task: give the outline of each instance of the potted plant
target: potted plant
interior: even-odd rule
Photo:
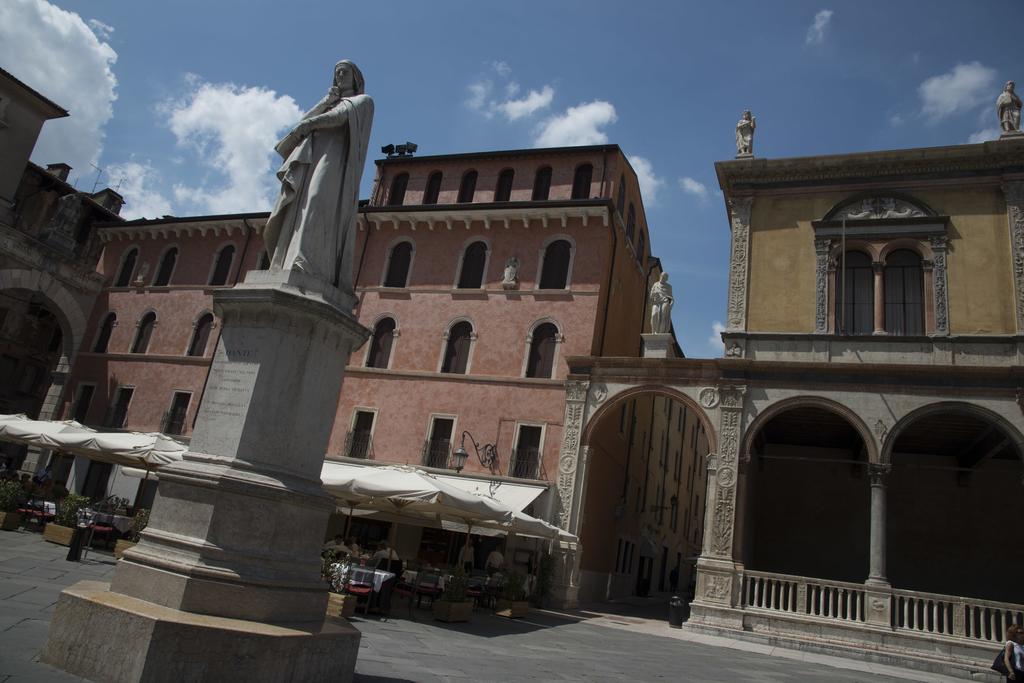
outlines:
[[[520,618],[527,615],[529,608],[525,587],[526,579],[525,575],[518,571],[513,570],[506,574],[503,589],[503,598],[496,602],[495,611],[496,615],[514,618]]]
[[[114,552],[115,558],[119,559],[123,556],[124,552],[138,543],[141,534],[148,524],[150,510],[144,508],[137,511],[132,520],[132,524],[130,530],[130,535],[128,539],[118,539],[115,544]]]
[[[357,604],[357,597],[344,593],[344,587],[347,579],[349,568],[349,556],[334,550],[328,550],[323,553],[323,569],[325,577],[331,586],[327,608],[327,615],[348,618],[354,615]]]
[[[473,603],[467,596],[468,578],[463,568],[459,567],[446,581],[443,595],[432,602],[433,615],[436,620],[447,622],[468,622],[472,613]]]
[[[23,496],[22,488],[19,482],[15,481],[2,481],[0,484],[0,529],[5,530],[15,530],[20,526],[22,519],[21,514],[17,512]]]
[[[555,561],[550,553],[542,552],[540,555],[536,580],[530,600],[535,607],[541,608],[545,606],[551,591],[554,577]]]
[[[75,527],[77,523],[77,517],[79,510],[89,505],[90,499],[86,496],[70,493],[65,498],[57,503],[57,510],[53,521],[47,524],[44,530],[44,539],[59,545],[70,546]]]

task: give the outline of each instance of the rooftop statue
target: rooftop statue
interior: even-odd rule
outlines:
[[[1015,92],[1015,82],[1011,80],[1006,83],[1003,91],[997,99],[996,106],[1001,128],[1004,134],[1009,133],[1020,133],[1022,100]]]
[[[264,232],[264,240],[271,259],[271,270],[295,270],[347,293],[352,293],[353,257],[360,181],[366,157],[374,110],[373,100],[364,93],[364,78],[358,67],[349,60],[341,60],[334,67],[333,82],[326,96],[302,117],[298,124],[274,148],[286,160],[276,173],[281,182],[281,190]]]
[[[753,156],[752,146],[754,133],[756,128],[756,118],[753,117],[750,110],[745,110],[742,116],[736,127],[736,138],[737,156]]]
[[[674,304],[674,298],[672,292],[672,287],[668,282],[668,273],[662,272],[658,281],[652,287],[650,292],[651,312],[651,332],[655,334],[662,334],[669,333],[671,328],[671,311]]]

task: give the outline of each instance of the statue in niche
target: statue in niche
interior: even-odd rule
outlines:
[[[364,93],[364,78],[358,67],[350,60],[341,60],[334,67],[333,82],[326,96],[302,117],[299,123],[274,148],[286,160],[277,172],[281,185],[279,197],[266,225],[264,239],[271,261],[271,270],[294,270],[321,282],[323,287],[334,287],[351,295],[359,185],[366,157],[374,110],[373,100]]]
[[[519,259],[515,256],[511,256],[505,263],[502,284],[503,289],[516,289],[518,286],[518,272],[520,265]]]
[[[737,156],[753,156],[752,146],[754,133],[756,128],[756,118],[753,117],[750,110],[745,110],[742,116],[736,127],[736,138]]]
[[[1011,80],[1006,83],[1003,91],[997,99],[997,113],[1003,133],[1020,133],[1021,114],[1022,102],[1020,98],[1015,92],[1015,82]]]
[[[658,281],[652,287],[650,292],[651,312],[651,333],[660,334],[669,333],[671,328],[671,313],[674,302],[671,286],[668,282],[668,273],[662,272]]]
[[[150,266],[149,262],[144,262],[140,267],[135,278],[134,283],[136,286],[140,286],[144,285],[150,270]]]

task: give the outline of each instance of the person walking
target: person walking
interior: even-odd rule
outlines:
[[[1024,628],[1017,624],[1008,626],[1006,633],[1007,638],[1003,652],[1003,661],[1007,671],[1006,677],[1007,681],[1017,681],[1024,682]]]

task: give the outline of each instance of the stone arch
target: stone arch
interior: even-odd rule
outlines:
[[[845,406],[833,400],[818,396],[809,395],[788,398],[777,401],[758,413],[744,431],[744,435],[741,445],[741,457],[749,457],[753,449],[753,442],[761,428],[777,416],[791,409],[801,407],[814,407],[829,411],[845,419],[859,434],[867,452],[867,462],[872,463],[880,463],[878,446],[876,440],[867,426],[857,414]]]
[[[939,401],[918,408],[900,418],[890,431],[886,434],[880,457],[882,463],[891,464],[892,450],[901,433],[919,419],[935,414],[946,412],[961,412],[991,422],[1004,432],[1015,447],[1024,466],[1024,435],[1007,419],[995,412],[987,408],[976,404],[963,401]]]
[[[63,337],[62,344],[62,355],[59,367],[70,363],[84,338],[87,319],[73,295],[56,279],[44,272],[21,269],[1,269],[0,274],[0,289],[22,289],[42,295],[46,300],[52,312],[60,324]]]
[[[585,445],[589,443],[594,427],[609,413],[618,408],[620,404],[639,395],[650,394],[664,396],[680,402],[688,408],[693,410],[708,437],[710,453],[714,454],[718,452],[718,433],[707,414],[707,410],[691,397],[673,387],[662,385],[643,385],[632,387],[608,397],[599,407],[588,415],[582,434],[581,443]],[[590,388],[593,393],[593,381]]]

